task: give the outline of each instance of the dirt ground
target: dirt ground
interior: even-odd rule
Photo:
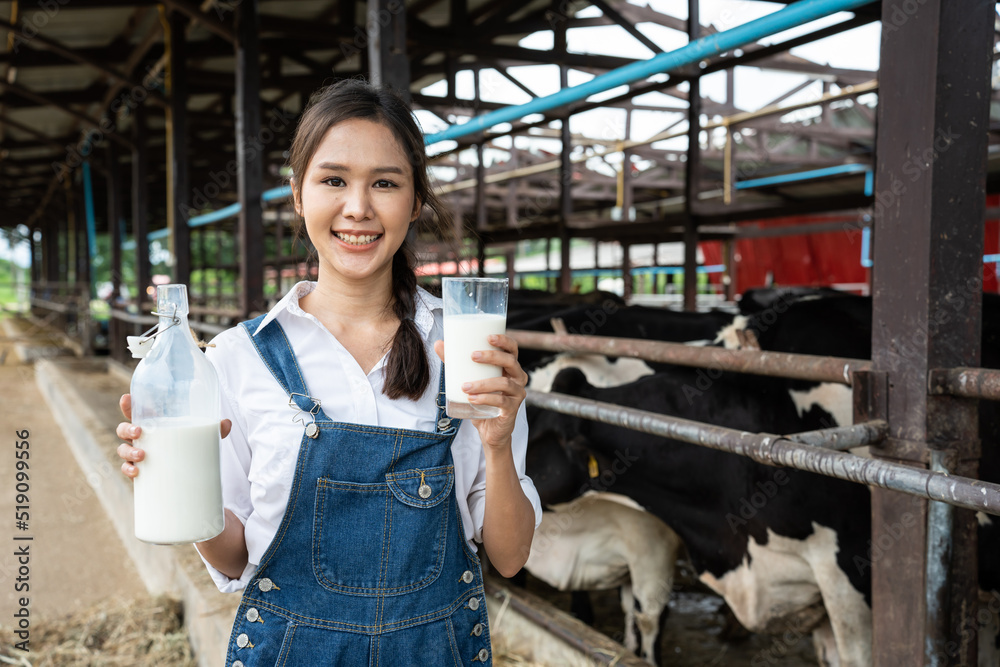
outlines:
[[[0,431],[3,435],[0,454],[0,530],[0,628],[10,629],[22,597],[27,599],[33,639],[37,636],[34,631],[61,619],[102,606],[145,605],[151,600],[111,523],[73,455],[36,384],[33,366],[20,363],[8,337],[0,337]],[[28,441],[27,476],[27,510],[18,507],[16,472],[16,442]],[[15,510],[27,511],[26,530],[19,527]],[[27,549],[27,555],[16,556],[19,549]]]
[[[786,642],[782,637],[752,634],[737,640],[726,640],[721,637],[726,622],[722,610],[723,600],[696,581],[684,568],[680,568],[670,604],[670,611],[664,632],[660,639],[662,664],[672,667],[714,667],[723,666],[746,667],[816,667],[817,661],[810,636],[789,638],[795,641]],[[594,627],[616,641],[622,642],[624,638],[624,618],[617,590],[591,592],[590,596],[595,615]],[[556,590],[528,574],[526,588],[566,612],[570,612],[570,595]]]
[[[6,624],[18,598],[28,593],[32,615],[40,617],[63,614],[81,609],[106,598],[132,598],[145,595],[145,589],[103,509],[75,460],[36,385],[32,366],[19,365],[13,355],[8,355],[0,370],[0,418],[4,444],[0,452],[0,487],[10,491],[0,494],[0,539],[8,543],[0,552],[0,601],[4,609],[0,622]],[[15,432],[28,431],[29,453],[29,517],[27,530],[18,530],[15,523]],[[30,553],[29,591],[15,591],[15,575],[18,569],[14,554],[16,546],[27,546]],[[31,537],[30,541],[14,541],[14,537]]]

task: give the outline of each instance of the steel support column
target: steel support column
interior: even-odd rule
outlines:
[[[246,0],[239,5],[236,14],[236,103],[235,114],[238,172],[237,176],[240,211],[238,220],[239,258],[241,285],[239,308],[243,316],[249,318],[253,312],[264,310],[263,276],[264,266],[264,240],[262,204],[264,147],[260,145],[261,112],[260,107],[260,65],[258,0]]]
[[[568,224],[573,211],[572,190],[573,167],[570,157],[572,149],[572,138],[570,128],[570,114],[566,113],[561,119],[560,137],[561,141],[559,176],[559,211],[560,269],[557,292],[568,293],[572,292],[571,239]],[[567,51],[567,21],[561,21],[553,28],[553,51],[559,59],[559,81],[561,90],[569,89],[568,76],[569,69],[565,62]],[[552,2],[553,10],[558,11],[557,2]]]
[[[122,278],[121,233],[121,176],[117,146],[110,142],[107,146],[107,167],[108,171],[107,186],[107,221],[109,233],[111,258],[112,305],[116,302],[120,295]],[[115,341],[110,341],[111,345],[115,345]]]
[[[190,230],[188,226],[190,187],[188,157],[188,117],[186,104],[188,96],[187,47],[185,31],[188,24],[187,17],[176,11],[169,16],[169,106],[167,128],[167,140],[169,168],[167,199],[168,226],[171,230],[171,248],[174,264],[171,278],[177,283],[188,284],[190,277]]]
[[[85,204],[86,195],[84,191],[86,184],[81,181],[80,190],[74,193],[75,218],[74,239],[74,277],[75,285],[80,294],[90,295],[90,260],[87,230],[87,220]]]
[[[132,230],[136,245],[136,305],[142,310],[141,304],[147,298],[146,290],[151,284],[151,270],[149,258],[148,230],[149,226],[148,185],[147,139],[146,108],[140,104],[135,107],[132,125],[132,198],[131,202],[132,212]]]
[[[50,218],[45,225],[43,232],[43,261],[44,265],[45,281],[51,283],[55,283],[60,281],[61,269],[61,256],[59,238],[59,229],[60,225],[56,219]]]
[[[392,88],[410,102],[410,64],[408,59],[406,46],[407,28],[405,3],[401,0],[368,0],[368,50],[370,79],[373,83]]]
[[[684,248],[684,270],[683,307],[685,311],[695,311],[697,307],[697,240],[698,240],[696,207],[699,188],[698,183],[700,168],[700,122],[701,110],[700,79],[697,75],[689,82],[688,144],[685,168],[684,230],[683,234]],[[688,42],[692,42],[700,38],[700,23],[699,0],[688,0]]]
[[[932,467],[963,476],[976,476],[979,453],[977,411],[974,400],[928,393],[929,369],[979,365],[980,352],[983,226],[987,135],[994,4],[988,0],[885,0],[882,9],[883,22],[878,120],[873,293],[873,361],[876,371],[888,372],[888,442],[871,450],[875,455],[922,468]],[[875,488],[872,507],[873,544],[893,544],[872,561],[874,666],[977,664],[974,633],[962,632],[964,619],[975,618],[977,562],[974,514],[955,509],[952,530],[921,500]],[[911,530],[893,531],[893,526],[913,524]]]

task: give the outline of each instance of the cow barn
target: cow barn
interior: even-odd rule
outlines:
[[[1000,666],[1000,57],[997,5],[985,0],[70,0],[0,0],[0,326],[0,367],[18,365],[18,378],[37,385],[72,454],[83,491],[48,499],[71,514],[80,496],[96,496],[120,539],[110,561],[183,609],[184,643],[200,664],[222,664],[239,596],[219,594],[188,547],[143,549],[131,529],[131,485],[106,473],[118,402],[136,365],[125,343],[156,325],[155,287],[169,282],[188,285],[193,333],[207,346],[222,331],[266,312],[296,283],[318,277],[318,262],[291,201],[287,160],[293,132],[312,91],[342,78],[363,77],[394,88],[410,102],[424,135],[434,189],[452,215],[446,226],[415,225],[410,236],[419,286],[438,294],[443,276],[506,276],[509,286],[507,325],[528,374],[526,467],[547,510],[523,572],[508,581],[484,566],[494,665]],[[0,662],[24,658],[7,636],[0,620]],[[64,548],[56,571],[72,573],[79,550]],[[102,605],[95,587],[81,587],[80,604]],[[83,521],[65,539],[94,540]],[[39,574],[31,586],[57,587]]]

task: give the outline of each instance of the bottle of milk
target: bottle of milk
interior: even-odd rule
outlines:
[[[224,528],[219,457],[220,435],[220,399],[218,378],[213,367],[199,348],[189,328],[186,286],[179,283],[157,286],[157,314],[160,319],[151,347],[135,369],[131,382],[132,422],[143,430],[134,444],[145,451],[145,458],[137,466],[139,471],[134,480],[134,529],[137,539],[158,544],[196,543],[218,535]]]

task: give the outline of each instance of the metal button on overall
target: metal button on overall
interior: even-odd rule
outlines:
[[[482,623],[477,623],[473,628],[471,634],[478,637],[482,635],[484,627]]]
[[[239,648],[246,648],[249,644],[249,638],[247,634],[243,633],[236,638],[236,643]]]
[[[239,660],[237,660],[232,663],[231,667],[244,667],[244,663]]]
[[[252,622],[257,622],[260,617],[259,613],[257,609],[251,606],[246,612],[245,617],[247,621]]]
[[[468,605],[470,609],[474,611],[478,610],[480,603],[478,597],[474,597],[469,600]]]
[[[465,583],[472,583],[474,579],[474,575],[471,571],[467,570],[462,574],[461,580]]]
[[[483,647],[478,653],[474,659],[478,661],[485,662],[489,659],[489,651]]]
[[[270,578],[263,578],[258,581],[258,587],[260,591],[264,592],[268,592],[275,588],[276,588]]]
[[[443,418],[437,421],[437,425],[438,429],[443,431],[449,427],[451,423],[451,419],[447,418]]]

